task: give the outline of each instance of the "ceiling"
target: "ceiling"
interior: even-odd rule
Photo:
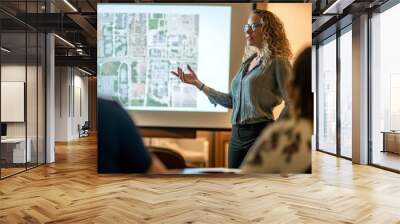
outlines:
[[[47,0],[47,6],[45,0],[0,0],[0,24],[2,32],[15,34],[8,34],[4,37],[6,42],[14,42],[12,47],[24,46],[21,39],[14,33],[23,32],[27,29],[34,31],[45,32],[54,32],[62,38],[55,38],[56,50],[56,65],[72,65],[84,67],[95,73],[96,69],[96,46],[97,42],[96,37],[97,18],[96,11],[96,7],[97,3],[118,2],[158,2],[156,3],[181,2],[178,0],[171,1],[161,0],[138,0],[134,1],[108,0]],[[312,2],[313,6],[313,15],[312,19],[313,27],[313,39],[325,35],[328,29],[335,25],[337,21],[347,16],[353,16],[360,12],[376,7],[388,0],[290,0],[269,0],[270,3],[277,2]],[[235,0],[230,2],[249,2],[247,1]],[[201,0],[192,0],[192,2],[205,2]],[[51,10],[54,13],[47,13]],[[182,0],[183,3],[188,1]],[[62,40],[66,40],[69,44]]]
[[[365,13],[369,11],[373,11],[380,6],[389,1],[390,0],[313,0],[313,22],[312,26],[313,38],[313,44],[316,44],[334,34],[339,30],[351,24],[354,17],[356,17],[363,13]]]

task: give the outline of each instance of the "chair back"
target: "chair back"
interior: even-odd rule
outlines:
[[[82,129],[85,129],[83,130],[87,129],[88,130],[90,128],[89,121],[85,121],[84,126],[83,124]]]
[[[150,146],[149,151],[156,155],[165,166],[169,169],[183,169],[187,167],[184,159],[182,155],[175,151],[167,148],[160,147]]]

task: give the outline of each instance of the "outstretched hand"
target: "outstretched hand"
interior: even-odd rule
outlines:
[[[191,65],[187,65],[187,67],[189,71],[189,73],[184,73],[182,69],[179,67],[178,66],[176,73],[175,71],[171,71],[171,73],[178,77],[182,82],[193,85],[198,86],[200,82],[197,77],[196,73],[194,72],[190,66]]]

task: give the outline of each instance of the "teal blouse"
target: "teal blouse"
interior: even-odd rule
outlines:
[[[287,92],[285,87],[285,83],[291,74],[291,65],[288,59],[280,57],[272,58],[270,62],[264,65],[261,61],[250,71],[246,72],[249,65],[252,60],[256,55],[254,54],[249,59],[242,63],[240,68],[231,83],[231,88],[229,93],[223,93],[209,87],[208,97],[211,103],[220,105],[224,107],[232,109],[231,123],[234,125],[237,124],[250,124],[274,120],[273,113],[274,107],[282,103],[283,99],[285,102],[285,106],[280,117],[288,115],[288,103]]]

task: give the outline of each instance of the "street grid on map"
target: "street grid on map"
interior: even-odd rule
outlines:
[[[188,63],[196,72],[198,57],[199,15],[193,14],[147,13],[99,13],[99,25],[98,69],[99,73],[98,86],[99,93],[110,96],[128,108],[153,107],[196,108],[197,104],[197,91],[193,86],[182,83],[179,79],[171,75],[170,71],[176,70],[178,66],[185,67]]]

